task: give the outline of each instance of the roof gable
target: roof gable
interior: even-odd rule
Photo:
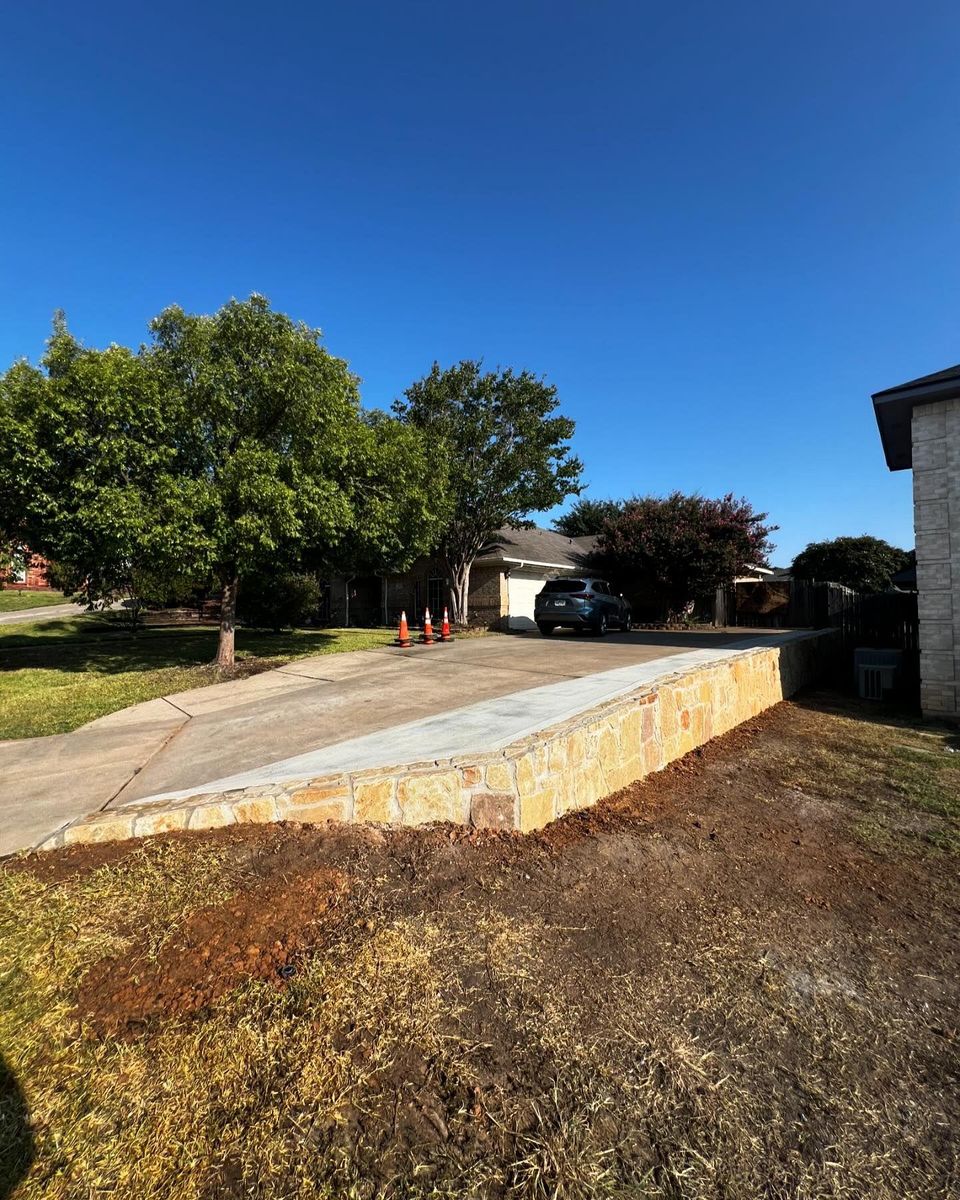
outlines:
[[[888,467],[893,471],[912,467],[912,413],[916,406],[960,397],[960,364],[939,371],[873,394],[872,398],[875,414]]]

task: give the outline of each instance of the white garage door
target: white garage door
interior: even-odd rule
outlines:
[[[545,575],[520,574],[513,571],[507,579],[509,627],[513,629],[535,629],[534,604],[536,595],[542,590],[546,579]]]

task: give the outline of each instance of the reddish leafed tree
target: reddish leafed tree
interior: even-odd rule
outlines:
[[[749,502],[729,494],[717,500],[675,492],[665,497],[636,497],[625,502],[619,512],[608,517],[599,536],[595,556],[596,566],[628,593],[646,601],[638,607],[655,607],[660,618],[676,617],[689,610],[690,603],[711,597],[718,586],[731,580],[750,566],[765,565],[772,548],[769,535],[778,527],[764,524],[768,514],[755,512]]]

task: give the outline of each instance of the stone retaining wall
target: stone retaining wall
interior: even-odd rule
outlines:
[[[695,670],[665,676],[655,682],[493,752],[274,784],[168,802],[160,801],[105,810],[74,822],[43,843],[41,849],[143,836],[185,829],[200,830],[238,823],[353,821],[413,825],[439,821],[530,832],[573,810],[583,808],[666,765],[780,701],[820,674],[834,645],[834,634],[796,635],[775,647],[752,649]]]

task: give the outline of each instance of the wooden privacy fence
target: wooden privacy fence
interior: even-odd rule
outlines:
[[[840,633],[844,650],[866,647],[899,649],[916,656],[920,647],[917,594],[895,591],[865,595],[837,583],[799,580],[784,580],[743,584],[718,589],[714,622],[719,625],[779,628],[836,628]]]

